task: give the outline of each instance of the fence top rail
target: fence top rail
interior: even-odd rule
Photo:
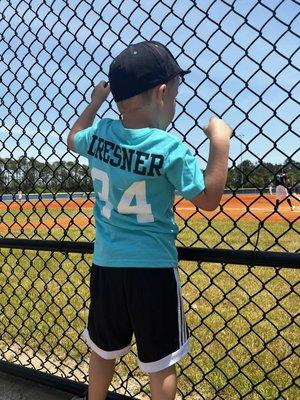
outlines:
[[[300,253],[276,252],[252,250],[211,249],[203,248],[177,247],[179,260],[204,262],[208,262],[229,264],[246,265],[250,267],[257,266],[262,266],[280,268],[300,268]],[[23,249],[29,250],[48,251],[67,253],[72,253],[93,254],[94,243],[89,242],[79,242],[65,241],[43,240],[18,239],[0,238],[0,248]]]

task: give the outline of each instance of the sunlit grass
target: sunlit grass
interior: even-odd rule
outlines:
[[[280,399],[280,390],[286,399],[293,400],[300,396],[295,380],[299,375],[299,359],[295,350],[300,343],[299,314],[300,286],[299,271],[291,269],[280,269],[231,265],[223,266],[217,263],[180,262],[180,272],[184,298],[184,304],[191,333],[191,353],[179,363],[179,391],[185,399],[199,399],[199,392],[204,399],[258,399]],[[2,358],[21,363],[21,353],[30,353],[32,358],[41,360],[41,368],[72,378],[81,370],[80,380],[86,379],[88,355],[88,349],[80,336],[86,324],[89,301],[89,271],[92,259],[90,255],[71,254],[1,249],[0,302],[2,308],[0,322]],[[185,229],[182,221],[178,220],[180,231],[177,245],[245,249],[253,249],[257,239],[258,223],[245,221],[234,223],[230,221],[215,221],[208,227],[206,221],[192,218]],[[93,225],[77,227],[70,222],[69,227],[53,225],[50,229],[46,226],[26,226],[26,230],[18,233],[15,237],[63,240],[93,240],[94,230]],[[270,222],[261,229],[258,240],[258,248],[262,250],[269,249],[276,251],[296,251],[298,244],[298,235],[295,229],[288,230],[288,225]],[[119,363],[113,385],[118,391],[128,376],[127,364],[133,372],[127,389],[138,398],[144,398],[137,383],[142,383],[144,395],[149,392],[146,378],[136,367],[135,346],[132,352]],[[20,226],[27,221],[31,211],[27,211],[19,215],[2,216],[8,225],[16,220]],[[42,218],[46,218],[41,211],[37,210],[31,218],[33,225]],[[69,222],[76,216],[76,210],[68,210]],[[59,222],[59,212],[52,211],[51,218]],[[87,218],[91,218],[91,210],[86,210]],[[12,230],[7,236],[15,236]],[[277,244],[275,238],[280,238]]]
[[[177,245],[216,248],[221,248],[251,250],[255,248],[260,250],[283,251],[295,252],[299,250],[300,221],[292,224],[287,221],[264,221],[261,226],[258,221],[248,221],[244,220],[236,221],[215,219],[211,221],[200,218],[192,217],[186,221],[176,215],[176,221],[179,227],[179,231]],[[79,209],[55,209],[46,210],[40,209],[4,212],[0,212],[2,237],[13,237],[33,239],[88,241],[93,240],[95,231],[91,207],[83,207]]]

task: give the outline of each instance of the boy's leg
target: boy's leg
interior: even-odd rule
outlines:
[[[182,299],[178,268],[132,268],[128,273],[127,289],[128,299],[128,305],[132,318],[138,353],[138,364],[142,371],[148,373],[150,382],[151,394],[151,400],[174,400],[176,395],[176,387],[177,383],[175,365],[181,358],[187,354],[189,349],[188,332],[182,303]]]
[[[115,359],[127,354],[130,350],[130,346],[132,335],[132,329],[126,306],[126,299],[123,294],[123,268],[110,268],[98,266],[93,264],[91,271],[91,301],[88,320],[88,325],[83,335],[87,343],[92,350],[90,358],[89,379],[89,400],[105,400],[114,373]]]
[[[174,400],[176,395],[177,384],[175,364],[165,369],[154,373],[149,374],[151,394],[151,400]]]
[[[89,371],[89,381],[88,400],[105,400],[107,396],[108,389],[112,379],[114,372],[115,364],[115,360],[108,360],[104,359],[94,352],[92,351],[90,358]]]

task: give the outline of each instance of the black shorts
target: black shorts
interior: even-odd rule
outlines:
[[[91,301],[87,328],[83,334],[91,349],[105,359],[113,359],[127,354],[131,347],[132,335],[135,335],[138,353],[138,364],[142,371],[149,373],[156,372],[164,369],[180,360],[189,351],[188,340],[188,332],[182,304],[181,290],[177,268],[110,268],[93,265],[91,271]]]

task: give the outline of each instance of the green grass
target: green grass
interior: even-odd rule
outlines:
[[[187,222],[177,216],[177,222],[180,230],[178,236],[178,245],[208,247],[241,249],[250,250],[254,248],[258,237],[257,248],[260,250],[283,251],[296,252],[299,248],[299,241],[300,221],[291,225],[288,221],[276,222],[264,222],[262,227],[259,226],[259,222],[242,220],[237,222],[216,219],[208,222],[202,218],[190,218]],[[94,229],[91,208],[83,208],[79,210],[69,209],[62,211],[58,209],[45,210],[35,209],[31,211],[20,211],[0,212],[1,221],[6,225],[4,230],[5,236],[23,238],[57,240],[89,241],[93,239]],[[7,227],[11,226],[14,222],[18,222],[11,231]],[[76,223],[78,216],[83,218],[80,224]],[[26,228],[22,228],[27,223]],[[46,226],[50,223],[50,228]]]
[[[220,399],[270,399],[282,398],[293,400],[300,397],[299,385],[294,382],[299,376],[299,357],[295,351],[300,344],[299,314],[300,282],[299,271],[291,269],[280,269],[229,265],[223,266],[217,263],[180,262],[180,271],[188,323],[192,334],[190,355],[184,358],[178,367],[179,377],[179,388],[185,399]],[[91,255],[83,255],[1,249],[0,257],[1,262],[0,283],[1,287],[0,298],[1,309],[0,326],[1,339],[0,348],[3,358],[16,362],[23,362],[19,354],[28,353],[36,362],[23,364],[36,367],[37,359],[45,370],[72,378],[85,380],[87,372],[88,350],[80,335],[84,328],[88,313],[89,295],[88,287]],[[205,220],[192,219],[184,230],[182,221],[178,221],[181,231],[178,236],[178,245],[252,249],[256,241],[257,222],[240,222],[235,226],[231,221],[214,221],[208,229]],[[295,228],[288,231],[289,225],[269,222],[260,232],[258,249],[280,251],[284,248],[291,252],[297,250],[298,235]],[[83,227],[83,235],[78,227],[72,226],[66,231],[62,228],[55,227],[49,231],[46,227],[28,228],[24,233],[18,232],[19,237],[77,240],[92,240],[94,232],[93,226]],[[133,351],[118,364],[113,388],[118,389],[127,378],[128,372],[126,364],[134,371],[128,386],[132,395],[139,393],[141,383],[145,394],[149,391],[146,378],[136,367],[136,359]],[[16,217],[21,224],[28,219],[30,212],[24,212]],[[30,217],[37,220],[44,216],[38,210]],[[71,209],[68,213],[70,220],[76,213]],[[58,218],[58,213],[51,211],[51,218]],[[17,215],[4,216],[13,220]]]
[[[247,250],[253,250],[257,245],[257,249],[265,251],[283,251],[294,252],[299,250],[299,235],[300,223],[295,224],[291,227],[288,222],[265,222],[261,228],[258,222],[250,221],[241,221],[235,222],[224,220],[213,220],[208,227],[207,221],[196,219],[188,221],[188,226],[185,226],[183,220],[177,221],[180,228],[178,236],[179,246],[181,243],[185,246],[194,246],[214,248],[240,249]]]

